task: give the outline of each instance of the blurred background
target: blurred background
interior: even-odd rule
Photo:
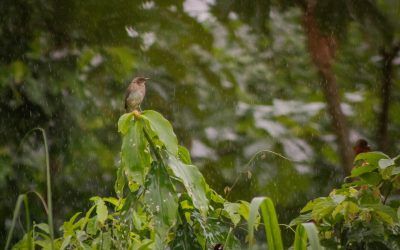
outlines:
[[[353,157],[352,145],[359,138],[367,138],[373,150],[381,150],[394,157],[399,151],[400,120],[399,63],[400,2],[396,0],[189,0],[116,1],[98,0],[1,0],[0,5],[0,239],[5,239],[18,194],[34,190],[45,196],[44,147],[40,134],[27,132],[38,126],[46,130],[49,142],[56,228],[71,215],[88,207],[90,196],[113,196],[121,141],[117,131],[117,120],[123,112],[124,90],[134,76],[151,77],[142,109],[153,109],[160,112],[171,121],[180,142],[190,149],[195,165],[199,167],[211,187],[221,193],[240,176],[238,183],[229,196],[229,200],[248,200],[257,195],[269,196],[276,202],[280,223],[288,223],[309,199],[328,194],[331,189],[339,185],[351,168]],[[45,221],[46,216],[38,200],[33,197],[30,206],[35,222]],[[262,153],[250,160],[256,153],[263,150],[270,150],[288,157],[289,161],[268,153]],[[252,174],[242,174],[249,166]]]

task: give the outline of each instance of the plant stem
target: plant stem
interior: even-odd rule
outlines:
[[[26,221],[27,232],[28,240],[28,249],[31,250],[33,249],[32,238],[33,236],[31,230],[31,224],[30,213],[29,209],[28,198],[26,194],[25,194],[23,199],[24,203],[26,218],[25,217]]]
[[[390,195],[392,191],[393,187],[393,183],[389,188],[389,189],[383,201],[383,204],[386,204],[387,199]]]
[[[147,132],[145,128],[144,127],[143,131],[146,138],[150,146],[150,149],[151,151],[154,155],[158,162],[159,161],[165,168],[165,165],[163,159],[161,155],[157,149],[150,136]]]
[[[49,230],[51,241],[51,249],[54,249],[54,232],[52,206],[52,199],[51,182],[50,169],[49,156],[47,140],[46,134],[43,128],[38,128],[42,133],[43,139],[44,141],[46,161],[46,172],[47,192],[48,213],[48,218]]]

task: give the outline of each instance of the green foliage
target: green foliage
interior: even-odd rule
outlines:
[[[165,249],[167,245],[175,249],[194,249],[188,246],[196,246],[200,249],[207,249],[217,244],[228,244],[233,250],[241,245],[233,232],[243,218],[248,219],[249,204],[245,202],[234,203],[226,201],[208,186],[199,170],[194,166],[183,162],[190,163],[190,154],[182,147],[178,147],[176,137],[169,122],[158,113],[154,111],[145,111],[141,114],[126,114],[121,117],[118,123],[118,128],[123,138],[121,150],[121,163],[117,172],[116,189],[119,198],[107,198],[95,197],[91,199],[93,206],[85,213],[78,212],[62,225],[63,237],[53,240],[48,236],[49,229],[29,232],[16,246],[21,246],[30,240],[37,246],[47,249],[53,244],[58,249],[82,248],[87,249],[121,249],[125,248],[140,249]],[[16,210],[15,221],[20,210]],[[124,184],[126,179],[129,189]],[[17,208],[21,206],[18,202]]]
[[[394,199],[390,201],[390,195],[400,188],[399,181],[400,177],[396,161],[398,157],[390,158],[386,155],[380,152],[360,153],[355,159],[354,168],[350,177],[353,182],[343,184],[341,188],[333,190],[328,197],[320,197],[309,202],[301,211],[301,215],[291,222],[292,225],[298,225],[303,222],[312,221],[316,224],[319,230],[319,234],[322,244],[329,248],[336,249],[342,247],[347,249],[351,249],[375,247],[380,247],[380,249],[396,249],[400,246],[400,242],[397,240],[400,235],[399,210],[399,202]]]
[[[218,244],[223,245],[225,249],[241,249],[243,245],[236,236],[244,221],[248,222],[248,240],[250,248],[255,244],[254,231],[260,224],[260,209],[269,249],[283,249],[281,234],[274,206],[271,199],[267,197],[258,197],[253,199],[250,204],[246,201],[228,202],[209,187],[197,167],[190,165],[190,156],[187,150],[176,143],[176,137],[168,121],[155,111],[145,111],[141,113],[124,114],[118,122],[118,130],[123,138],[121,150],[121,163],[117,172],[116,189],[118,198],[111,197],[103,198],[96,196],[91,198],[93,205],[86,213],[78,212],[62,225],[61,229],[63,236],[53,240],[50,227],[46,224],[36,224],[31,229],[27,196],[22,194],[18,200],[14,214],[13,221],[6,247],[8,248],[15,224],[19,216],[19,211],[24,199],[27,212],[27,232],[19,242],[14,245],[14,249],[25,248],[31,249],[38,247],[45,249],[165,249],[211,249]],[[305,223],[297,229],[295,243],[296,249],[303,249],[309,236],[311,247],[318,246],[315,227],[309,223]],[[124,185],[126,179],[129,189]],[[303,226],[307,234],[301,231]],[[141,174],[135,176],[132,172]]]

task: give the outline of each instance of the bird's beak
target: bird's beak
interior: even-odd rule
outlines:
[[[150,80],[150,78],[145,78],[145,80]]]

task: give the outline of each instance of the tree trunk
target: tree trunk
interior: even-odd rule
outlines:
[[[382,70],[381,100],[381,106],[380,113],[378,119],[378,124],[377,139],[379,151],[380,150],[384,152],[387,152],[389,145],[388,129],[389,117],[389,109],[391,98],[391,93],[393,74],[393,61],[399,49],[399,46],[395,46],[389,51],[382,50],[381,54],[383,59]]]
[[[316,1],[309,0],[304,12],[304,26],[307,38],[308,46],[311,57],[322,79],[322,88],[326,101],[329,114],[331,118],[331,123],[337,138],[337,142],[342,166],[346,175],[350,173],[354,156],[353,155],[349,139],[349,133],[345,117],[342,111],[339,91],[335,76],[333,72],[332,67],[336,50],[336,38],[332,35],[329,36],[322,33],[315,18],[314,12]]]

